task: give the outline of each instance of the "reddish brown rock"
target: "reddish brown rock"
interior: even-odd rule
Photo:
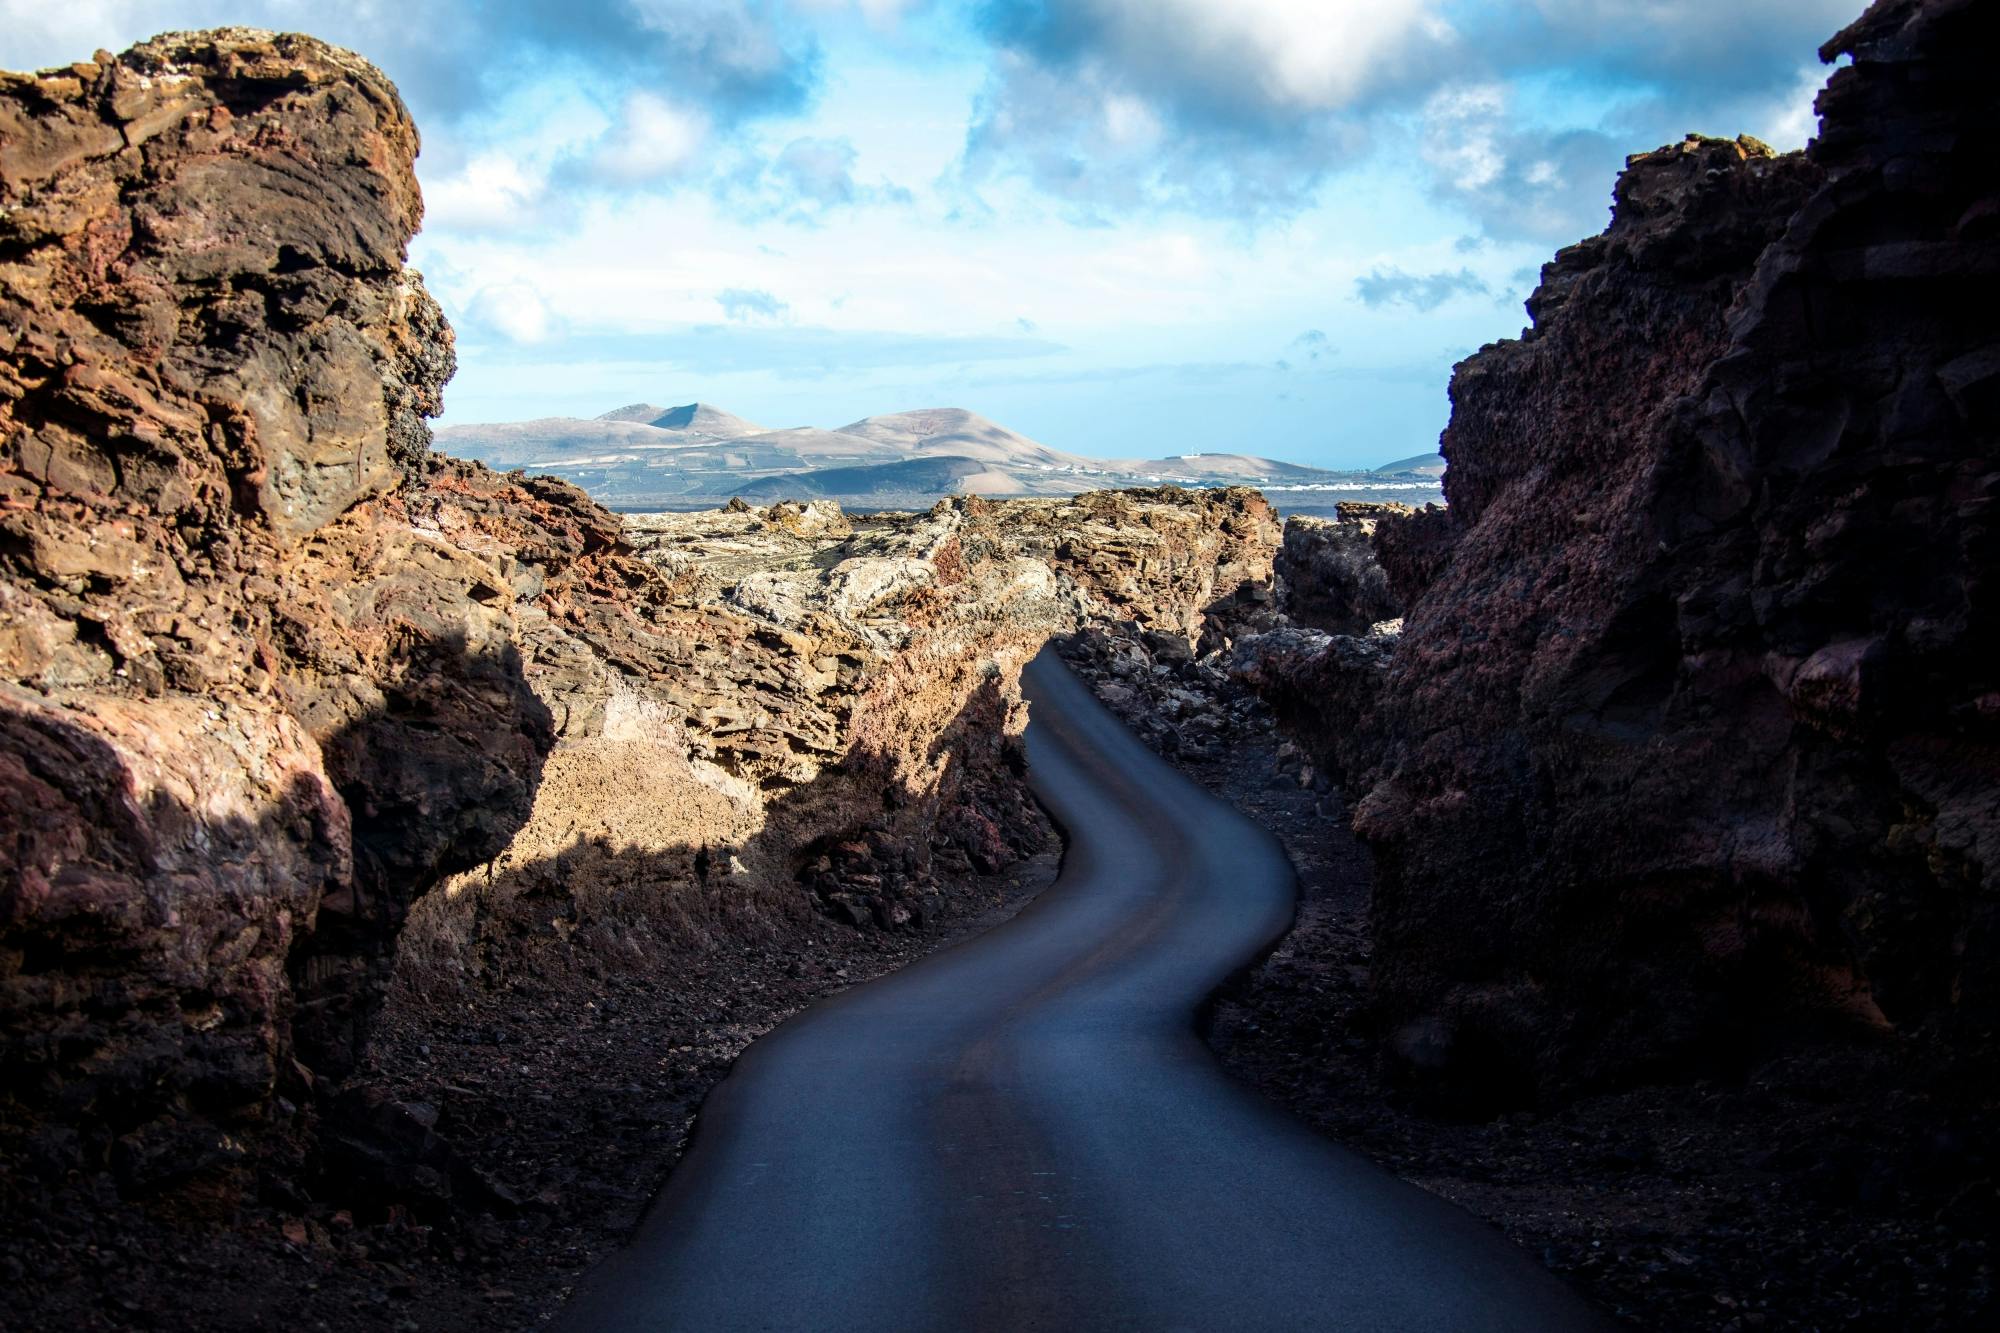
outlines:
[[[966,500],[861,530],[832,507],[792,505],[626,524],[567,484],[428,457],[424,424],[452,367],[451,334],[402,256],[419,218],[414,129],[390,85],[362,60],[309,39],[233,29],[171,36],[51,74],[0,76],[0,909],[0,1159],[38,1208],[58,1196],[27,1182],[113,1177],[128,1196],[193,1182],[225,1206],[259,1160],[276,1191],[411,1188],[415,1205],[442,1207],[454,1174],[424,1125],[350,1085],[394,976],[412,1004],[503,981],[523,961],[552,975],[829,929],[920,931],[952,894],[953,875],[997,869],[1040,844],[1048,829],[1020,783],[1018,669],[1051,633],[1110,616],[1191,644],[1220,608],[1265,596],[1276,523],[1255,494],[1166,492],[1009,506]]]
[[[395,493],[426,467],[429,414],[452,367],[450,331],[402,256],[420,217],[414,128],[390,84],[362,60],[308,39],[235,29],[174,36],[41,76],[0,75],[0,770],[6,784],[0,857],[0,1064],[6,1128],[37,1134],[32,1165],[57,1172],[109,1164],[127,1190],[143,1192],[242,1158],[305,1104],[312,1081],[352,1066],[407,902],[441,875],[494,852],[523,818],[550,725],[512,658],[510,617],[481,600],[494,578],[486,564],[414,533]]]
[[[1476,1101],[1519,1099],[1660,1070],[1730,1067],[1771,1030],[1815,1013],[1987,1050],[1999,1012],[2000,686],[1992,504],[2000,479],[2000,374],[1992,311],[2000,306],[2000,110],[1989,68],[2000,47],[2000,13],[1973,0],[1882,0],[1822,53],[1854,56],[1821,96],[1824,130],[1807,154],[1776,157],[1752,141],[1694,140],[1631,160],[1610,228],[1547,265],[1524,339],[1490,346],[1457,368],[1445,448],[1450,509],[1385,527],[1377,544],[1395,583],[1414,598],[1372,714],[1342,751],[1355,786],[1354,825],[1376,852],[1377,993],[1413,1069]]]

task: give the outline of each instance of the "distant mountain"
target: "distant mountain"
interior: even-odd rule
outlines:
[[[749,444],[792,451],[803,460],[841,460],[871,458],[887,461],[906,457],[905,452],[890,444],[842,431],[832,431],[809,427],[798,427],[769,432],[740,440],[739,444]]]
[[[640,402],[591,418],[553,417],[526,421],[442,427],[435,432],[444,452],[480,460],[495,466],[540,468],[561,473],[565,466],[588,462],[620,451],[676,449],[762,434],[765,428],[700,402],[667,409]]]
[[[636,403],[601,414],[594,420],[612,422],[629,422],[643,424],[652,424],[669,410],[650,403]]]
[[[704,403],[692,403],[662,411],[649,422],[656,427],[719,438],[733,438],[765,433],[766,428]]]
[[[1288,480],[1308,483],[1338,475],[1331,471],[1252,455],[1229,453],[1199,453],[1155,459],[1110,460],[1096,465],[1134,475],[1151,477],[1161,481],[1178,481],[1186,479],[1218,480],[1233,479],[1252,485],[1280,484]]]
[[[1430,482],[1380,473],[1329,471],[1243,453],[1201,453],[1154,459],[1102,460],[1053,449],[964,408],[933,408],[868,417],[834,430],[805,427],[770,430],[701,401],[665,409],[642,401],[590,418],[558,418],[444,427],[436,432],[440,450],[497,466],[550,472],[582,485],[604,503],[624,509],[705,507],[739,494],[749,498],[837,498],[892,508],[926,504],[945,494],[1060,495],[1091,489],[1174,484],[1194,487],[1237,484],[1259,485],[1276,496],[1297,493],[1293,508],[1324,506],[1337,499],[1432,498]]]
[[[928,409],[866,418],[841,428],[840,433],[861,437],[913,454],[970,458],[1003,465],[1041,467],[1102,467],[1101,462],[1053,450],[972,412],[961,409]]]
[[[1440,454],[1434,452],[1407,457],[1381,466],[1372,471],[1381,474],[1411,474],[1433,477],[1441,477],[1446,469],[1446,461]]]
[[[644,423],[622,420],[557,417],[517,422],[441,427],[435,433],[441,451],[504,468],[529,467],[558,472],[569,463],[621,451],[679,448],[689,443],[686,437]]]

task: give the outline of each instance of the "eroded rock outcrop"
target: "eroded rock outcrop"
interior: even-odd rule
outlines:
[[[481,1185],[438,1142],[423,1114],[354,1079],[397,966],[406,999],[504,979],[515,962],[609,970],[636,951],[711,949],[788,931],[922,929],[960,874],[999,869],[1047,833],[1019,776],[1017,670],[1050,634],[1108,616],[1193,645],[1228,607],[1266,597],[1277,525],[1255,494],[1162,492],[1026,504],[949,503],[924,516],[856,524],[829,506],[788,504],[626,524],[568,485],[429,456],[425,425],[453,365],[450,330],[402,258],[420,216],[413,126],[391,86],[362,60],[306,38],[235,29],[172,36],[42,75],[0,75],[0,1004],[0,1145],[10,1182],[69,1182],[25,1197],[35,1208],[82,1208],[106,1172],[129,1197],[199,1179],[225,1209],[262,1162],[265,1189],[400,1190],[419,1209]]]
[[[762,939],[810,927],[815,915],[862,929],[917,929],[937,918],[977,875],[1002,870],[1047,837],[1047,826],[1020,782],[1018,671],[1047,639],[1100,621],[1142,625],[1186,654],[1234,607],[1266,597],[1277,522],[1252,491],[1094,493],[1066,501],[946,501],[922,516],[850,520],[828,501],[615,520],[554,479],[510,480],[469,464],[445,464],[424,496],[426,520],[457,543],[538,558],[550,543],[525,527],[514,489],[587,508],[614,533],[587,588],[573,569],[541,564],[543,582],[522,589],[525,674],[560,726],[532,818],[497,859],[451,881],[427,903],[406,944],[405,993],[505,976],[526,958],[543,975],[569,961],[594,969],[640,953]]]
[[[1399,618],[1403,605],[1375,551],[1375,535],[1382,520],[1406,517],[1413,512],[1409,506],[1391,503],[1346,503],[1337,505],[1334,520],[1298,515],[1286,519],[1283,543],[1274,559],[1279,599],[1287,616],[1296,624],[1334,634],[1366,634],[1376,624]]]
[[[0,673],[6,836],[0,838],[0,1071],[11,1125],[45,1123],[30,1155],[55,1172],[110,1162],[127,1188],[144,1189],[241,1157],[257,1132],[299,1107],[311,1079],[350,1065],[404,905],[431,878],[494,850],[524,815],[549,721],[520,680],[504,621],[477,598],[486,568],[407,530],[395,493],[424,467],[429,414],[453,365],[449,330],[402,255],[420,217],[413,125],[390,84],[361,60],[306,38],[230,30],[172,37],[37,76],[0,76]]]
[[[1853,57],[1820,97],[1823,131],[1807,153],[1776,157],[1755,142],[1696,139],[1630,161],[1607,233],[1559,254],[1530,303],[1531,333],[1487,348],[1458,367],[1445,450],[1450,507],[1384,526],[1376,545],[1409,610],[1372,702],[1338,729],[1358,829],[1376,852],[1377,993],[1410,1068],[1475,1101],[1520,1099],[1660,1069],[1727,1066],[1747,1053],[1765,1024],[1830,1012],[1876,1028],[1943,1033],[1963,1049],[1988,1050],[1996,1017],[2000,752],[1992,505],[2000,477],[2000,354],[1991,313],[2000,294],[2000,202],[1990,164],[2000,147],[2000,110],[1987,69],[2000,44],[2000,13],[1973,0],[1882,0],[1822,52]]]

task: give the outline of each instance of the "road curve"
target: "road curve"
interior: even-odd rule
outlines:
[[[813,1007],[752,1045],[703,1105],[695,1141],[627,1250],[596,1272],[560,1322],[568,1330],[1241,1329],[1552,1330],[1602,1327],[1578,1298],[1485,1225],[1316,1135],[1222,1072],[1195,1033],[1194,1014],[1206,995],[1286,929],[1296,892],[1288,860],[1268,833],[1158,760],[1048,652],[1028,668],[1030,781],[1070,838],[1060,879],[1010,923]]]

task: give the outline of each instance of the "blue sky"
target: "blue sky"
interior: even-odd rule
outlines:
[[[421,123],[428,223],[411,252],[460,333],[461,369],[446,398],[448,422],[591,414],[628,402],[706,400],[771,426],[824,425],[920,406],[968,406],[1054,446],[1109,457],[1230,449],[1331,466],[1368,466],[1434,447],[1451,363],[1489,340],[1518,335],[1538,267],[1559,246],[1600,230],[1622,157],[1701,130],[1800,147],[1812,132],[1818,44],[1857,14],[1862,0],[566,0],[354,0],[339,8],[293,0],[0,0],[0,67],[46,67],[173,28],[235,23],[309,31],[362,52],[394,77]]]

